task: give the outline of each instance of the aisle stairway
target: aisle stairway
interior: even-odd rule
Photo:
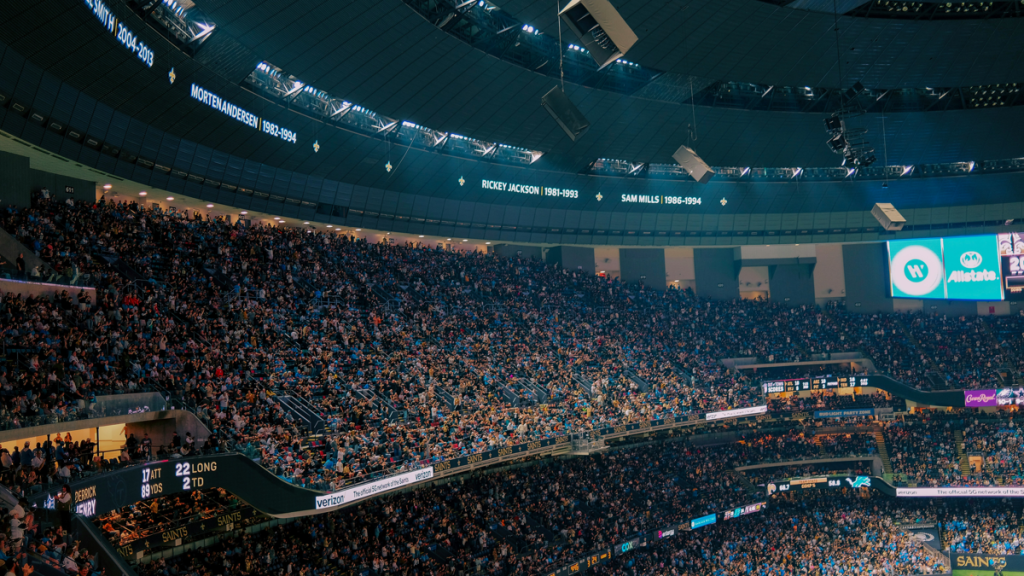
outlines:
[[[744,473],[733,470],[727,470],[725,473],[731,475],[748,494],[754,496],[758,496],[762,494],[761,490],[750,481]]]
[[[897,317],[897,321],[901,328],[905,337],[910,344],[912,349],[915,353],[924,355],[929,369],[924,373],[935,390],[940,390],[948,388],[942,370],[929,354],[925,354],[918,340],[903,320]]]
[[[955,430],[954,435],[958,457],[960,464],[961,475],[966,476],[971,474],[969,458],[967,453],[964,449],[964,436],[962,430]]]
[[[827,457],[828,455],[822,442],[821,437],[817,435],[813,437],[813,443],[818,446],[819,454],[824,457]]]
[[[876,441],[878,452],[881,459],[884,474],[888,479],[892,477],[893,471],[883,433],[881,430],[876,430],[874,433]]]

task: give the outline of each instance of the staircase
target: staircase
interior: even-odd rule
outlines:
[[[886,445],[883,433],[880,429],[874,432],[878,453],[882,462],[883,472],[887,479],[891,479],[893,472]]]
[[[301,398],[293,396],[276,394],[273,398],[275,400],[298,421],[304,423],[306,428],[311,434],[316,435],[325,433],[326,429],[326,423],[320,415],[318,411],[307,402]]]
[[[572,380],[581,388],[585,391],[588,396],[593,396],[592,385],[594,383],[580,372],[573,370],[572,375]]]
[[[759,496],[763,494],[760,489],[752,483],[744,473],[733,470],[727,470],[726,474],[731,475],[744,490],[751,496]]]
[[[954,435],[960,466],[961,476],[967,476],[971,473],[969,457],[967,453],[964,449],[964,435],[962,430],[955,430]]]
[[[646,393],[650,391],[650,387],[648,382],[642,378],[631,369],[626,369],[624,374],[628,379],[637,384],[641,392]]]
[[[934,389],[946,389],[947,385],[941,369],[931,356],[926,353],[921,346],[919,341],[913,334],[906,324],[901,318],[896,318],[904,334],[911,346],[913,351],[918,354],[923,354],[926,358],[929,370],[925,374]]]

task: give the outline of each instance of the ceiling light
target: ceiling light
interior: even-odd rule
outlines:
[[[469,241],[466,239],[461,240],[464,242],[465,242]]]
[[[327,225],[327,228],[333,228],[333,225]]]
[[[249,213],[246,211],[241,211],[240,213],[241,215],[245,215]]]
[[[419,235],[419,238],[424,238],[424,235]]]
[[[280,220],[280,217],[275,217],[272,219],[276,220]]]
[[[357,228],[356,231],[360,231],[362,230]]]
[[[308,225],[311,223],[309,222],[304,222],[304,225]]]
[[[140,191],[138,195],[143,197],[147,196],[147,192],[145,191]]]
[[[112,185],[110,184],[105,184],[103,187],[104,190],[110,190],[112,187]]]
[[[489,245],[492,243],[490,242],[485,242],[485,244]]]
[[[447,241],[451,241],[453,239],[449,238],[448,237]]]
[[[207,204],[206,207],[209,208],[213,208],[214,206],[214,204]]]
[[[173,201],[174,199],[174,197],[172,196],[166,198],[167,201]]]

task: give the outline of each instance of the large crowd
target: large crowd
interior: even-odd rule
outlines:
[[[13,428],[80,417],[80,401],[105,394],[153,389],[197,413],[213,433],[171,450],[246,450],[281,478],[315,488],[334,488],[373,475],[530,441],[626,423],[748,406],[764,402],[757,372],[726,370],[721,358],[754,357],[766,363],[828,358],[831,353],[860,351],[879,369],[920,388],[994,385],[999,370],[1018,371],[1024,322],[1014,316],[974,319],[926,315],[854,315],[837,304],[788,308],[766,301],[717,302],[700,299],[689,290],[656,290],[521,259],[389,242],[371,243],[345,235],[282,227],[246,226],[190,214],[102,200],[94,204],[37,198],[33,208],[0,210],[0,224],[63,275],[83,279],[96,288],[95,299],[74,288],[51,299],[7,294],[0,300],[0,337],[15,354],[0,371],[0,425]],[[508,573],[548,566],[614,537],[733,500],[743,489],[724,477],[704,485],[698,481],[723,472],[707,459],[667,487],[631,473],[647,465],[620,452],[600,463],[640,507],[594,499],[606,487],[595,485],[580,493],[576,485],[597,482],[567,463],[540,469],[574,481],[543,483],[515,474],[471,481],[485,487],[476,498],[463,481],[453,492],[429,490],[420,508],[382,502],[376,525],[369,517],[303,520],[291,526],[323,536],[313,542],[297,541],[287,556],[296,571],[324,561],[383,570],[421,566],[463,566]],[[888,424],[885,433],[897,482],[963,484],[952,431],[965,430],[968,451],[981,451],[991,480],[1020,482],[1018,429],[1009,421],[973,423],[926,417]],[[725,450],[729,465],[875,453],[873,438],[862,434],[817,434],[804,428],[749,434]],[[30,449],[0,449],[1,480],[19,495],[41,482],[62,482],[110,464],[92,456],[93,446],[67,439]],[[825,393],[768,402],[773,412],[904,405],[886,395],[854,396]],[[248,537],[245,547],[269,548],[262,565],[286,566],[273,550],[289,531]],[[289,409],[288,396],[300,398],[317,411],[325,435],[309,440],[313,425]],[[709,448],[690,448],[654,460],[663,473]],[[408,536],[412,524],[431,526],[430,539]],[[516,504],[503,499],[519,489],[536,498]],[[362,527],[360,543],[332,537]],[[437,504],[457,502],[447,519]],[[239,563],[225,544],[224,562]],[[144,455],[125,451],[121,463]],[[404,515],[402,527],[387,525]]]

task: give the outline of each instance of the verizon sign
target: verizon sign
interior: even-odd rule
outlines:
[[[707,421],[709,421],[739,417],[764,414],[767,413],[767,405],[744,408],[718,412],[707,413],[705,417]]]
[[[339,492],[315,497],[315,510],[321,510],[339,506],[350,503],[382,493],[412,485],[433,478],[433,467],[428,467],[363,484]]]

